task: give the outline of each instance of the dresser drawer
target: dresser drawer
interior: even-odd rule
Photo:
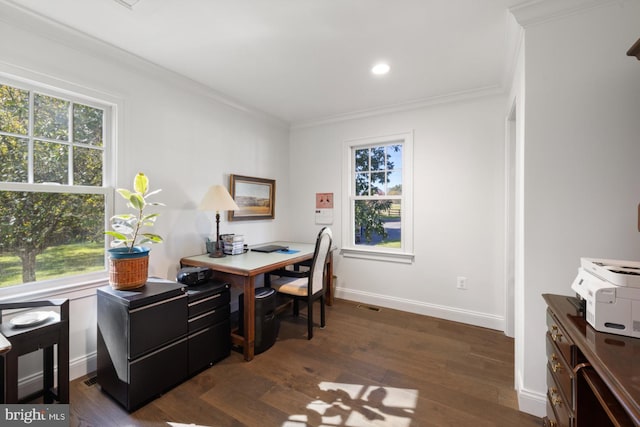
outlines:
[[[563,424],[559,421],[556,415],[548,396],[547,403],[547,415],[543,421],[543,427],[573,427],[573,418],[568,418],[563,419]]]
[[[566,402],[565,397],[562,393],[559,385],[555,382],[555,378],[550,370],[547,370],[547,416],[550,421],[554,421],[558,427],[573,427],[574,418],[570,403]]]
[[[555,319],[551,312],[547,309],[547,323],[548,333],[551,339],[556,345],[571,368],[577,363],[575,355],[576,349],[573,341],[569,337],[568,335]]]
[[[546,333],[546,350],[548,365],[548,370],[554,378],[556,384],[566,399],[570,408],[575,409],[574,402],[574,396],[573,392],[574,388],[574,375],[572,370],[563,356],[555,342],[553,341],[549,332]]]

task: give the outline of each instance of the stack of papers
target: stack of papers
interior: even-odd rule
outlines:
[[[241,235],[229,234],[219,236],[223,242],[223,252],[228,255],[236,255],[244,253],[244,236]]]

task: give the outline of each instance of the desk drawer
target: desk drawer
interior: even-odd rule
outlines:
[[[571,368],[577,363],[575,355],[576,349],[573,342],[568,335],[555,319],[550,310],[547,310],[547,324],[549,337],[556,345]]]

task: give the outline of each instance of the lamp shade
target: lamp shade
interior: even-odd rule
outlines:
[[[198,208],[201,210],[220,212],[218,211],[239,210],[239,208],[225,187],[221,185],[214,185],[209,188]]]

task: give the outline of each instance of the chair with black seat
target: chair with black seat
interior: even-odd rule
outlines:
[[[54,400],[65,404],[69,403],[69,299],[53,299],[40,301],[0,303],[0,333],[6,341],[0,339],[0,403],[20,403],[31,400],[39,396],[43,396],[43,403],[53,403]],[[19,400],[18,395],[18,361],[20,356],[39,350],[43,351],[43,386],[42,391]],[[46,307],[57,307],[59,312],[27,312],[14,317],[10,323],[2,323],[2,311],[7,310],[20,310]],[[54,389],[54,346],[57,347],[57,393]],[[17,322],[22,318],[23,322]]]
[[[313,302],[320,300],[321,318],[320,326],[325,328],[325,302],[324,297],[326,290],[326,263],[332,244],[332,234],[330,228],[324,227],[319,233],[316,241],[314,253],[309,269],[305,271],[294,271],[286,269],[281,269],[269,273],[266,284],[276,290],[279,295],[293,298],[293,316],[299,316],[299,301],[305,301],[307,306],[308,339],[313,338]],[[271,276],[279,276],[272,279]]]

